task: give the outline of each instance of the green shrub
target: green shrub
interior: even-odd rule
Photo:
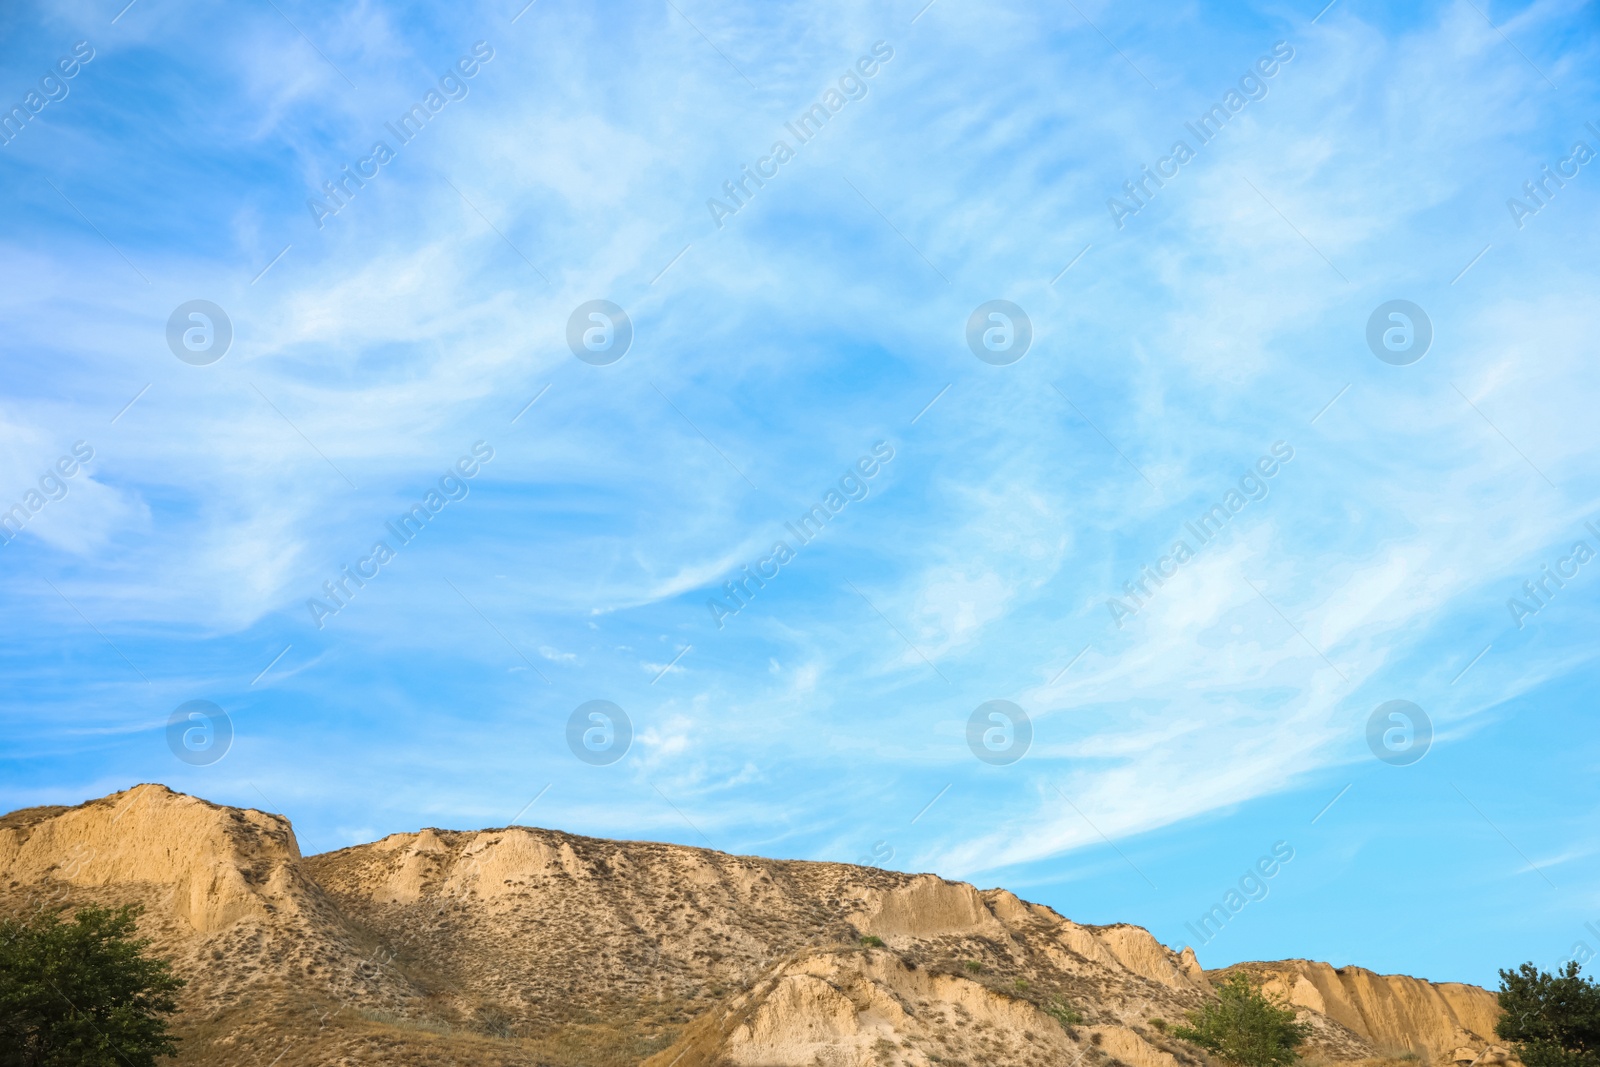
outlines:
[[[1503,1013],[1496,1025],[1496,1035],[1510,1043],[1526,1067],[1600,1067],[1600,984],[1580,976],[1580,964],[1570,960],[1558,974],[1552,975],[1527,962],[1515,971],[1501,970],[1498,1000]]]
[[[1296,1051],[1309,1033],[1309,1026],[1296,1022],[1294,1010],[1274,1003],[1263,994],[1258,984],[1242,973],[1236,973],[1217,989],[1219,998],[1188,1014],[1189,1025],[1171,1028],[1173,1035],[1216,1053],[1238,1067],[1286,1067],[1296,1060]]]
[[[983,972],[984,966],[980,961],[967,961],[965,965],[966,969],[971,973],[976,974]]]
[[[1082,1025],[1085,1021],[1083,1016],[1066,1002],[1059,998],[1052,998],[1049,1004],[1044,1006],[1043,1010],[1058,1021],[1065,1028]]]
[[[879,937],[872,935],[868,935],[860,938],[860,944],[864,947],[868,947],[881,948],[885,947],[885,942]]]
[[[0,921],[0,1067],[155,1067],[156,1057],[176,1055],[176,1040],[168,1034],[166,1017],[176,1011],[175,993],[186,983],[172,976],[169,962],[144,955],[150,941],[133,939],[139,908],[127,906],[117,909],[90,907],[78,911],[71,923],[63,923],[57,913],[46,913],[28,921]]]

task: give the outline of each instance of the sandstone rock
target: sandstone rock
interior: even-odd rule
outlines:
[[[0,869],[12,880],[24,882],[60,881],[75,888],[133,884],[164,889],[172,910],[202,934],[220,930],[245,917],[264,918],[280,907],[296,907],[299,849],[289,822],[279,816],[223,807],[170,791],[162,785],[143,785],[58,814],[27,827],[0,829]]]
[[[1178,1062],[1171,1054],[1156,1048],[1131,1029],[1118,1026],[1095,1027],[1091,1033],[1100,1037],[1099,1046],[1113,1057],[1133,1067],[1179,1067]]]
[[[916,875],[907,883],[886,891],[870,888],[859,891],[859,907],[850,914],[850,920],[865,933],[889,940],[947,935],[967,935],[1004,939],[1007,935],[1006,928],[988,907],[976,889],[967,884],[949,882],[932,875]]]
[[[190,982],[183,995],[181,1066],[471,1063],[488,1067],[643,1061],[653,1067],[915,1065],[956,1062],[1144,1067],[1209,1067],[1203,1055],[1148,1027],[1153,1017],[1177,1020],[1215,994],[1192,949],[1176,954],[1138,926],[1086,926],[1000,889],[983,890],[937,877],[836,864],[770,860],[648,842],[605,841],[523,826],[470,832],[428,829],[322,855],[301,858],[292,829],[282,816],[224,807],[148,784],[73,808],[37,808],[0,817],[0,911],[89,903],[143,903],[142,929]],[[1290,960],[1247,965],[1313,1024],[1313,1052],[1333,1064],[1412,1050],[1430,1060],[1452,1055],[1461,1067],[1513,1067],[1506,1050],[1489,1044],[1498,1005],[1481,989]]]
[[[1385,1056],[1398,1056],[1411,1051],[1428,1063],[1439,1061],[1463,1046],[1487,1046],[1500,1012],[1495,995],[1481,988],[1458,983],[1434,983],[1406,976],[1382,975],[1354,966],[1335,969],[1328,964],[1303,960],[1289,960],[1272,963],[1239,965],[1264,979],[1264,990],[1314,1013],[1313,1023],[1331,1046],[1339,1046],[1341,1035],[1317,1020],[1326,1020]]]
[[[1147,931],[1142,928],[1125,924],[1097,928],[1096,935],[1109,949],[1118,962],[1129,971],[1175,989],[1204,988],[1185,967],[1180,957],[1158,941]],[[1192,950],[1186,950],[1193,960]]]

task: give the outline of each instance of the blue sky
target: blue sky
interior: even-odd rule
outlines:
[[[0,20],[0,103],[29,114],[0,152],[4,180],[0,509],[24,509],[0,555],[4,672],[0,807],[75,802],[143,781],[290,815],[308,853],[414,828],[526,824],[784,857],[877,863],[1009,887],[1083,922],[1135,921],[1209,965],[1294,955],[1492,985],[1495,968],[1600,950],[1593,702],[1600,565],[1573,548],[1598,550],[1595,234],[1600,140],[1593,3],[1294,4],[745,4],[204,5],[95,2],[12,6]],[[568,347],[568,318],[595,299],[624,308],[634,333],[622,358],[596,366]],[[999,299],[1022,308],[1033,336],[1020,360],[980,361],[965,338],[973,309]],[[993,699],[1023,708],[1033,735],[1021,760],[983,761],[968,746],[968,718]],[[1420,306],[1433,332],[1420,360],[1381,361],[1367,343],[1368,318],[1392,299]],[[1423,709],[1433,734],[1419,762],[1382,761],[1367,740],[1374,709],[1396,699]],[[624,709],[632,740],[611,762],[578,759],[566,740],[574,709],[598,699]],[[213,362],[177,359],[168,319],[195,299],[221,307],[233,340]],[[168,719],[195,699],[220,707],[234,735],[221,759],[178,759]],[[1294,853],[1220,929],[1191,929],[1277,841]],[[437,509],[409,543],[388,528],[433,489]],[[341,604],[323,592],[349,565],[374,575]],[[748,566],[770,576],[739,606],[724,590]],[[807,544],[787,528],[817,504],[831,517]],[[1204,545],[1188,528],[1215,504],[1228,519]],[[347,167],[368,176],[336,205],[323,192]],[[817,103],[829,118],[803,142],[789,127]],[[734,202],[723,189],[748,167],[769,175]],[[408,141],[391,129],[417,104],[429,118]]]

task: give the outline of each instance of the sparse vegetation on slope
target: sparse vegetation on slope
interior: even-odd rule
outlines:
[[[938,877],[837,864],[765,859],[661,843],[609,841],[526,827],[468,832],[425,830],[318,856],[302,857],[287,819],[144,786],[72,808],[35,809],[0,817],[0,916],[36,913],[38,906],[145,904],[139,931],[188,983],[172,1027],[183,1043],[172,1067],[678,1067],[825,1063],[845,1067],[1221,1067],[1220,1056],[1161,1031],[1151,1018],[1182,1019],[1217,996],[1192,951],[1174,953],[1137,926],[1085,926],[1000,889],[982,890]],[[1317,1029],[1307,1043],[1308,1067],[1397,1067],[1377,1058],[1409,1041],[1432,1067],[1448,1067],[1444,1054],[1483,1050],[1498,1014],[1493,995],[1480,989],[1287,960],[1253,965],[1269,996],[1291,997]],[[1518,1067],[1489,1057],[1470,1067]]]
[[[1188,1013],[1189,1025],[1171,1028],[1172,1035],[1214,1052],[1238,1067],[1285,1067],[1297,1059],[1297,1051],[1309,1034],[1309,1027],[1296,1021],[1296,1011],[1272,1002],[1246,973],[1235,973],[1218,988],[1218,999]]]

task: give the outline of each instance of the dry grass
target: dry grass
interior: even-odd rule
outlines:
[[[725,1059],[730,1036],[753,1024],[785,976],[822,974],[864,1019],[895,1016],[898,1030],[865,1033],[861,1053],[883,1067],[910,1063],[1117,1066],[1116,1054],[1155,1067],[1216,1067],[1205,1055],[1148,1025],[1153,1016],[1180,1021],[1206,994],[1184,983],[1149,979],[1110,962],[1097,941],[1093,959],[1069,949],[1060,917],[1012,906],[1002,923],[996,894],[872,868],[770,860],[646,842],[616,842],[524,828],[474,833],[431,831],[303,859],[295,858],[285,823],[190,801],[188,825],[220,828],[199,838],[202,887],[216,874],[234,875],[242,910],[209,928],[192,920],[190,882],[133,882],[86,872],[71,885],[47,856],[26,879],[0,871],[0,914],[20,914],[47,898],[53,905],[142,903],[148,909],[140,930],[188,981],[176,1027],[183,1044],[178,1067],[446,1067],[669,1067],[715,1067]],[[152,791],[146,802],[126,808],[117,832],[154,843],[133,857],[154,871],[174,836],[162,812],[189,799]],[[1357,1059],[1372,1046],[1332,1029],[1303,1067],[1427,1067],[1399,1058]],[[866,921],[886,900],[931,887],[950,912],[941,920],[916,909],[912,934]],[[123,810],[104,799],[78,809],[34,808],[0,817],[0,835],[13,842],[72,812]]]

